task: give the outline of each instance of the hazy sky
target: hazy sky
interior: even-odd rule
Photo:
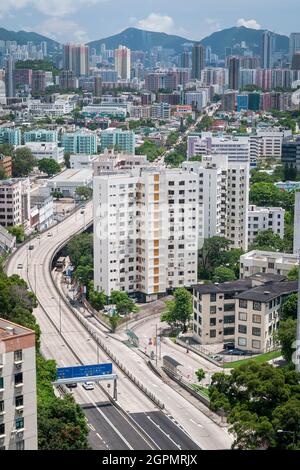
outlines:
[[[0,26],[13,30],[25,30],[38,32],[62,42],[67,41],[73,41],[86,42],[90,40],[103,38],[117,33],[130,26],[134,26],[148,30],[159,31],[181,35],[189,39],[200,39],[218,30],[236,25],[267,29],[284,34],[300,31],[300,0],[252,0],[246,3],[240,0],[0,0]]]

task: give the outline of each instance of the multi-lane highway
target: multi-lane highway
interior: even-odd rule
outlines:
[[[92,203],[86,205],[85,213],[77,212],[37,239],[24,245],[10,258],[7,268],[8,275],[18,274],[25,279],[38,298],[39,305],[35,311],[42,333],[41,349],[46,358],[54,358],[59,366],[67,366],[79,364],[92,364],[98,362],[110,362],[111,353],[122,363],[122,370],[115,365],[115,371],[118,375],[118,404],[121,410],[108,401],[107,393],[111,392],[111,388],[104,391],[97,386],[94,390],[84,390],[80,384],[73,392],[76,400],[83,406],[90,430],[90,440],[93,447],[99,449],[192,449],[196,448],[209,449],[223,449],[230,448],[232,439],[225,430],[221,428],[167,384],[148,367],[146,360],[139,356],[123,342],[108,334],[88,312],[82,311],[82,315],[98,337],[106,346],[106,352],[99,347],[90,333],[74,314],[71,307],[62,297],[59,281],[55,287],[50,267],[52,258],[57,249],[92,221]],[[143,386],[164,404],[163,412],[122,372],[126,368]],[[28,250],[33,243],[34,249]]]

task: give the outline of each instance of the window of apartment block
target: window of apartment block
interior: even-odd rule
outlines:
[[[247,321],[247,316],[248,314],[243,312],[239,312],[239,320],[243,321]]]
[[[3,377],[0,377],[0,389],[3,389],[4,387],[4,381]]]
[[[235,303],[230,303],[232,304],[224,304],[224,312],[229,312],[230,310],[230,312],[235,310]]]
[[[216,318],[211,318],[210,321],[210,326],[213,327],[211,326],[216,326]]]
[[[253,301],[253,310],[261,311],[261,302],[255,301]]]
[[[5,424],[4,423],[0,423],[0,435],[4,435],[5,433]]]
[[[245,325],[239,325],[238,328],[238,332],[243,334],[247,334],[247,326]]]
[[[4,400],[1,400],[0,403],[0,412],[3,412],[4,410]]]
[[[22,350],[16,350],[14,353],[14,361],[22,361]]]
[[[16,423],[15,421],[16,427],[17,430],[25,428],[24,427],[24,419],[23,417],[21,418],[16,418]]]
[[[247,301],[245,300],[241,300],[240,298],[239,303],[239,307],[242,308],[247,308]]]
[[[210,338],[216,338],[216,330],[210,330]]]
[[[216,302],[216,294],[210,294],[210,302]]]
[[[247,346],[247,340],[248,339],[239,337],[238,340],[238,344],[239,346],[243,346],[243,347]]]
[[[211,306],[210,309],[210,314],[216,314],[216,306]]]
[[[15,374],[15,385],[17,385],[23,383],[23,373],[19,373]]]
[[[235,315],[232,315],[228,316],[224,316],[224,324],[231,324],[235,322]]]
[[[261,349],[261,341],[256,340],[252,340],[252,348],[255,349]]]
[[[252,317],[252,322],[255,323],[261,324],[261,315],[255,315],[255,313]]]
[[[19,395],[21,396],[17,396],[15,399],[15,406],[18,407],[23,406],[24,401],[23,399],[23,395]]]
[[[228,327],[229,328],[224,328],[224,333],[223,331],[224,336],[233,336],[235,332],[235,329],[231,327],[230,328]]]
[[[259,328],[253,327],[252,330],[252,335],[255,336],[261,336],[261,329]]]

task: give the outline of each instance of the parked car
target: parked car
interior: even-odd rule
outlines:
[[[94,390],[94,382],[84,382],[83,384],[83,388],[86,390]]]
[[[211,357],[213,358],[211,359],[213,359],[217,361],[222,361],[223,360],[223,356],[219,355],[215,355]]]
[[[17,269],[23,269],[23,265],[22,264],[18,264],[17,267]]]
[[[52,237],[53,235],[50,231],[47,235],[47,237]]]
[[[32,251],[34,249],[34,245],[29,245],[29,248],[28,249]]]

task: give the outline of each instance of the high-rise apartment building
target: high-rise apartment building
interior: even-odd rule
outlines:
[[[299,32],[297,33],[291,33],[290,37],[289,46],[290,59],[291,61],[293,57],[296,53],[300,52],[300,34]]]
[[[59,84],[62,89],[67,90],[71,90],[77,88],[77,79],[73,70],[61,70],[59,76]]]
[[[89,47],[85,45],[79,44],[73,44],[67,43],[69,44],[64,45],[63,58],[63,70],[69,70],[73,71],[76,77],[84,76],[88,75],[89,69]]]
[[[24,143],[37,142],[58,142],[58,131],[56,130],[38,129],[33,130],[25,131],[23,136],[24,138]]]
[[[228,81],[230,90],[238,90],[240,85],[240,59],[237,57],[230,57],[228,60],[228,73],[229,77]]]
[[[285,223],[284,219],[285,215],[285,210],[280,207],[258,207],[254,205],[250,205],[248,212],[248,242],[249,246],[253,245],[258,235],[261,231],[272,230],[274,234],[279,235],[283,239],[284,235],[284,231]]]
[[[120,79],[125,80],[130,80],[131,72],[131,51],[127,47],[120,45],[118,49],[115,50],[115,69],[117,72]]]
[[[192,53],[192,72],[191,77],[192,79],[201,80],[202,74],[205,68],[205,47],[201,44],[196,44],[193,46]]]
[[[120,129],[110,128],[101,132],[101,150],[109,149],[113,149],[125,152],[129,154],[135,154],[135,133],[132,131],[124,131]]]
[[[199,186],[199,243],[202,244],[205,239],[215,236],[225,237],[231,241],[233,247],[246,251],[248,246],[248,238],[247,227],[248,223],[249,183],[249,166],[248,162],[230,162],[227,155],[213,155],[203,156],[202,162],[183,162],[182,168],[197,173]]]
[[[13,55],[9,55],[5,62],[5,77],[6,91],[6,95],[9,99],[10,98],[15,96],[15,84],[14,79],[15,61],[12,56]]]
[[[72,133],[65,133],[62,138],[62,145],[65,151],[71,154],[93,154],[97,153],[97,137],[95,133],[84,131],[78,132]]]
[[[177,169],[157,169],[153,167],[125,173],[110,173],[94,177],[94,274],[95,288],[109,296],[114,289],[138,294],[144,301],[154,300],[168,291],[178,287],[191,286],[197,281],[198,219],[198,186],[197,175],[193,172]]]
[[[17,145],[21,145],[21,132],[20,128],[10,128],[0,127],[0,144],[9,144],[14,146]]]
[[[269,31],[265,31],[263,34],[262,39],[262,68],[265,69],[271,69],[273,66],[274,41],[274,35],[273,33]]]
[[[187,157],[188,159],[194,156],[215,154],[228,156],[228,162],[236,162],[249,163],[250,159],[250,141],[249,137],[224,135],[225,136],[216,136],[209,132],[204,132],[201,134],[196,134],[188,136],[188,140]]]
[[[37,450],[37,409],[36,384],[35,334],[33,331],[0,318],[0,450]]]
[[[32,92],[44,92],[46,88],[46,72],[41,70],[33,70],[32,73]]]

